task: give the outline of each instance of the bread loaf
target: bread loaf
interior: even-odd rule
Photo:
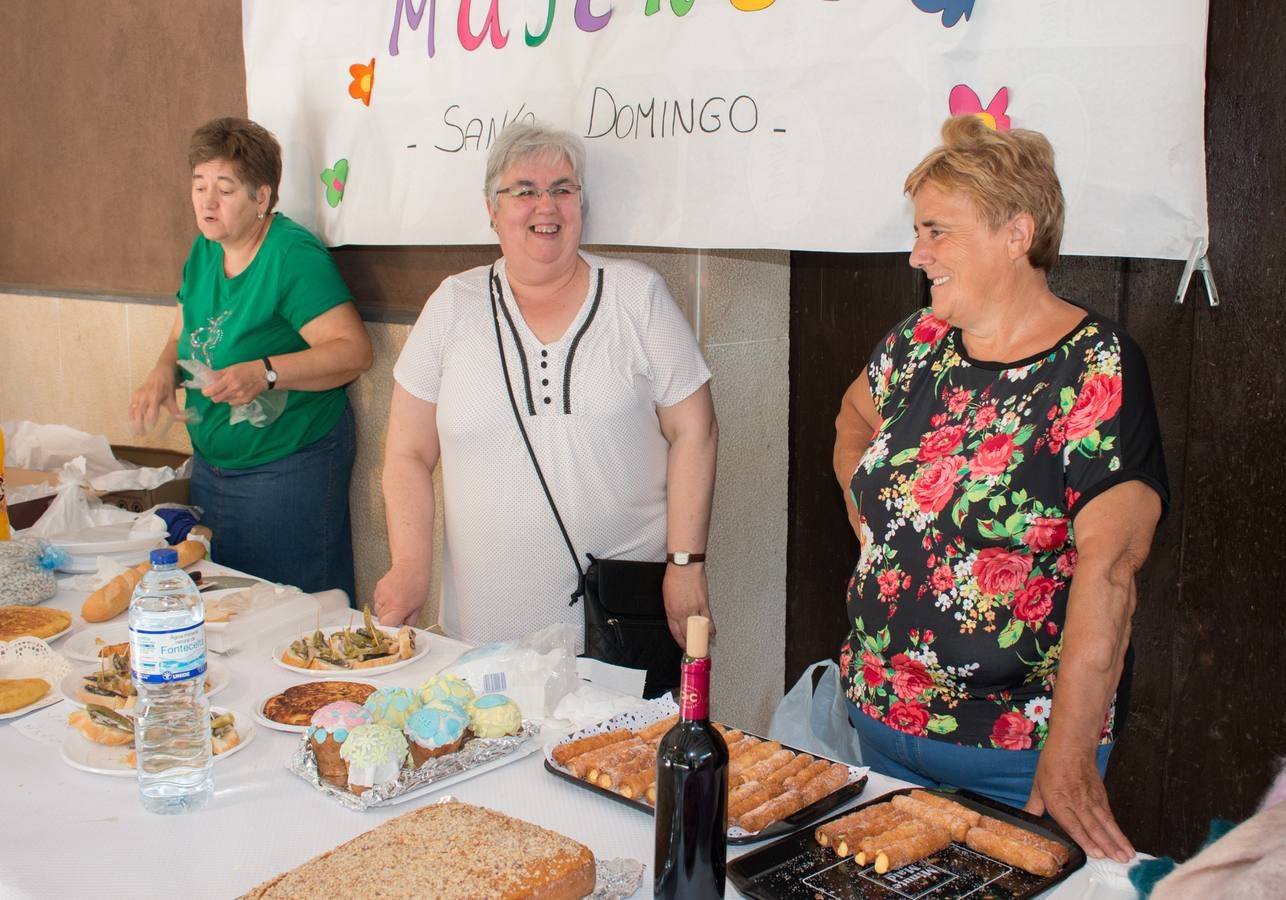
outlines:
[[[590,849],[562,835],[485,808],[452,802],[423,807],[391,820],[251,890],[246,898],[277,898],[367,896],[385,898],[469,898],[575,900],[589,895],[595,887],[595,861]]]
[[[116,577],[88,597],[83,604],[81,616],[88,622],[101,622],[106,621],[125,611],[128,607],[133,591],[150,567],[150,562],[144,562]],[[188,540],[174,546],[178,556],[178,564],[182,569],[204,558],[206,551],[205,545],[198,541]]]

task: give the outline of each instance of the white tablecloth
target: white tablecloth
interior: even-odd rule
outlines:
[[[70,704],[61,702],[23,718],[0,724],[0,897],[232,897],[403,812],[446,794],[554,829],[589,846],[598,858],[632,857],[648,867],[636,897],[651,897],[653,818],[600,797],[546,773],[540,752],[406,804],[367,812],[349,811],[326,797],[284,768],[299,736],[258,726],[252,744],[214,767],[215,798],[208,809],[184,816],[160,816],[143,812],[133,779],[101,776],[73,769],[60,759],[60,739],[37,741],[14,724],[38,716],[64,721]],[[231,671],[231,682],[214,700],[245,718],[262,698],[304,679],[273,664],[269,651],[280,635],[267,635],[258,643],[215,658]],[[1058,900],[1128,898],[1134,892],[1120,889],[1119,867],[1089,864],[1048,894]],[[458,642],[433,635],[429,654],[411,666],[370,680],[379,684],[414,686],[450,664],[466,647]],[[73,633],[102,626],[88,625],[78,615],[85,593],[64,589],[48,604],[74,613]],[[906,784],[872,773],[862,801]],[[757,846],[729,848],[730,858]],[[729,881],[728,896],[739,896]],[[205,571],[223,571],[202,562]]]

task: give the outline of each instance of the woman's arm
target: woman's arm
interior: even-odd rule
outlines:
[[[387,528],[392,566],[377,584],[374,593],[375,612],[382,625],[415,624],[430,589],[435,498],[433,474],[441,452],[436,425],[436,405],[416,398],[396,382],[393,390],[385,448],[383,483]]]
[[[1126,863],[1135,851],[1115,820],[1094,760],[1106,715],[1121,675],[1137,598],[1134,577],[1146,559],[1161,512],[1160,498],[1152,488],[1137,480],[1117,485],[1087,503],[1073,521],[1078,559],[1070,590],[1048,733],[1037,767],[1026,811],[1051,815],[1091,857],[1109,856]]]
[[[319,391],[346,385],[369,368],[374,358],[368,334],[353,302],[344,302],[315,317],[303,326],[299,333],[309,345],[308,349],[269,357],[278,378],[276,389]],[[202,391],[211,401],[236,405],[248,403],[268,388],[262,360],[249,360],[219,370],[215,381]]]
[[[175,396],[177,381],[177,343],[182,331],[182,307],[178,306],[171,330],[164,343],[156,364],[132,396],[129,409],[129,418],[132,431],[141,435],[151,430],[156,424],[161,408],[167,409],[176,418],[180,413]]]
[[[843,494],[851,526],[860,539],[861,535],[859,515],[851,495],[850,484],[858,463],[871,441],[881,422],[871,391],[867,374],[864,370],[845,393],[835,422],[836,436],[833,452],[833,469]]]
[[[716,470],[718,431],[709,383],[708,381],[687,398],[669,407],[657,407],[661,431],[670,445],[667,460],[667,548],[669,552],[684,551],[703,554],[706,550]],[[663,593],[670,630],[681,647],[686,645],[686,619],[694,614],[710,617],[708,583],[704,562],[682,566],[668,565],[663,583]]]

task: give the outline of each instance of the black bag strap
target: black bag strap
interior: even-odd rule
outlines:
[[[514,396],[500,329],[500,313],[497,297],[501,295],[502,289],[493,264],[489,271],[488,281],[492,315],[500,361],[508,398],[515,420],[540,483],[571,557],[577,573],[577,588],[570,596],[569,606],[574,604],[583,596],[585,589],[585,571],[581,567],[569,535],[549,488],[524,425]],[[590,556],[591,564],[594,557]]]

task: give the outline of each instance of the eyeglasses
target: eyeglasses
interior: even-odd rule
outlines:
[[[527,185],[520,185],[504,188],[500,188],[495,191],[497,197],[502,194],[507,194],[517,202],[525,204],[534,204],[541,196],[547,194],[555,203],[568,202],[574,199],[578,200],[582,191],[582,186],[574,183],[563,183],[544,189],[540,189]]]

